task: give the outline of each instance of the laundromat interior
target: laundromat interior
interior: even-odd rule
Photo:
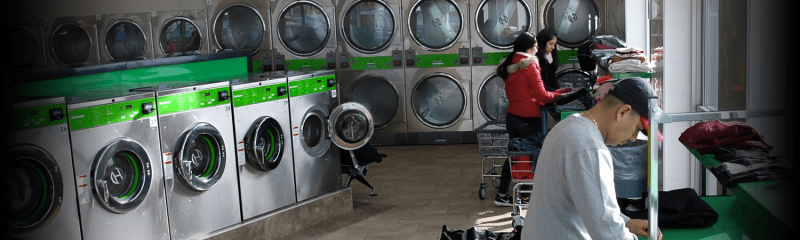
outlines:
[[[603,83],[635,77],[647,80],[657,96],[650,99],[650,125],[659,130],[639,135],[637,167],[619,166],[614,158],[615,213],[635,212],[669,239],[785,239],[798,234],[795,193],[797,130],[797,82],[790,79],[793,42],[789,3],[775,0],[206,0],[8,1],[6,19],[8,60],[4,67],[3,216],[2,239],[462,239],[517,239],[531,216],[518,195],[542,173],[531,170],[530,152],[510,148],[505,119],[508,102],[504,80],[497,75],[497,66],[510,56],[517,36],[550,28],[557,33],[558,87],[588,90],[588,100],[547,107],[542,118],[550,131],[570,115],[585,112],[595,104]],[[696,126],[719,121],[719,126],[749,127],[763,149],[752,150],[770,156],[740,163],[678,140]],[[715,216],[703,226],[669,226],[671,192],[688,189]],[[513,163],[510,206],[496,206],[502,166],[505,160]],[[638,172],[637,178],[621,179],[621,168]],[[653,230],[638,239],[655,238]]]

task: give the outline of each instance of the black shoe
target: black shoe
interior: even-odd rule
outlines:
[[[494,201],[493,201],[496,206],[512,206],[510,195],[506,195],[505,197],[502,197],[498,194],[497,194],[494,199]]]
[[[528,205],[529,201],[529,199],[520,199],[519,204],[524,205]]]

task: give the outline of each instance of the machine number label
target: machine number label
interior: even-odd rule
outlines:
[[[164,174],[165,180],[169,180],[173,178],[174,174],[174,170],[172,166],[173,161],[172,160],[171,152],[167,152],[169,153],[164,153],[162,157],[164,168]]]
[[[336,98],[337,96],[337,91],[335,90],[330,91],[332,92],[332,98]]]
[[[151,128],[153,128],[157,127],[158,123],[157,125],[157,118],[155,117],[153,117],[149,119],[149,124]]]

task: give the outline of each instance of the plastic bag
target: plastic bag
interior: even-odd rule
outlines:
[[[612,156],[614,167],[614,177],[617,197],[622,198],[637,198],[642,196],[642,192],[646,191],[647,167],[647,150],[648,146],[646,140],[639,140],[620,146],[608,147]]]
[[[493,240],[497,239],[497,235],[491,231],[487,230],[480,230],[476,228],[478,227],[473,227],[465,231],[461,230],[451,230],[445,225],[443,225],[440,239],[443,240]]]

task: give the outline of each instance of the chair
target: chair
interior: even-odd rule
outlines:
[[[355,150],[341,151],[341,168],[342,174],[348,175],[345,181],[345,187],[349,187],[352,180],[357,180],[372,190],[371,196],[377,196],[374,186],[372,186],[366,178],[367,168],[374,163],[379,163],[387,156],[386,154],[378,153],[376,149],[368,144],[363,147]],[[346,160],[350,158],[350,162]]]

